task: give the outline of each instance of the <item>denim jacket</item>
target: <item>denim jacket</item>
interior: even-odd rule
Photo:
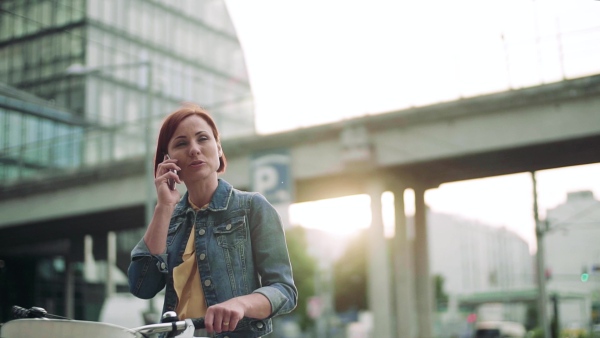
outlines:
[[[172,215],[168,230],[166,253],[152,256],[143,239],[131,251],[131,261],[128,271],[129,288],[132,294],[143,299],[151,299],[166,286],[163,312],[175,310],[178,303],[178,298],[173,285],[173,268],[182,263],[182,256],[194,224],[196,232],[195,245],[197,262],[207,306],[211,306],[235,297],[253,293],[260,293],[267,297],[271,305],[272,313],[266,320],[243,318],[233,332],[223,332],[215,337],[259,337],[272,332],[272,317],[291,312],[297,304],[297,290],[293,280],[290,261],[281,220],[273,207],[261,194],[241,191],[234,188],[223,179],[219,179],[218,186],[207,208],[196,212],[189,204],[187,192],[177,205]]]

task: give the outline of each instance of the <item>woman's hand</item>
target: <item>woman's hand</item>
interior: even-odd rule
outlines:
[[[157,255],[165,252],[166,246],[166,241],[169,223],[173,212],[180,199],[180,195],[177,189],[171,190],[168,186],[168,179],[173,179],[180,184],[181,181],[176,173],[172,170],[182,170],[177,164],[177,160],[164,158],[165,160],[157,166],[155,181],[155,185],[157,192],[158,202],[154,210],[154,213],[144,236],[144,240],[151,254]]]
[[[205,323],[208,333],[216,332],[219,333],[225,331],[234,331],[237,325],[242,318],[246,317],[258,319],[266,319],[271,313],[271,307],[270,302],[264,294],[256,293],[246,295],[230,299],[222,303],[211,306],[207,309],[205,316]]]
[[[157,167],[155,180],[155,184],[157,191],[158,203],[173,205],[180,201],[180,195],[177,189],[171,190],[168,185],[168,180],[171,179],[180,184],[182,182],[176,172],[182,169],[175,163],[177,163],[177,159],[169,159],[166,155],[164,159]]]
[[[224,331],[234,331],[238,323],[244,316],[245,311],[244,306],[236,297],[227,301],[209,307],[205,316],[205,325],[208,333],[214,333],[212,332],[220,333]]]

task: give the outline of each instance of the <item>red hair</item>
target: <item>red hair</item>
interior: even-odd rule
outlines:
[[[213,119],[208,112],[199,106],[194,104],[186,104],[166,117],[159,132],[156,151],[154,161],[154,173],[156,177],[157,166],[164,160],[164,155],[168,153],[168,144],[180,123],[188,117],[194,115],[198,116],[207,122],[211,128],[216,141],[216,142],[220,144],[219,132]],[[225,154],[223,152],[219,159],[220,164],[217,173],[224,173],[227,165]]]

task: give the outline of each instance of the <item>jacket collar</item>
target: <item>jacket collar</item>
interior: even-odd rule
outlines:
[[[209,203],[208,209],[212,211],[217,211],[226,210],[228,206],[233,189],[232,185],[220,178],[218,180],[218,186]],[[173,216],[178,216],[184,214],[187,210],[192,208],[188,200],[188,193],[187,191],[178,203],[173,213]]]

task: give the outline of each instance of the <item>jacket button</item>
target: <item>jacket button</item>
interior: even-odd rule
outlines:
[[[226,230],[231,230],[232,226],[233,225],[229,224],[226,226]]]
[[[206,256],[203,252],[201,255],[200,253],[200,257],[199,255],[200,260],[204,260]]]
[[[205,234],[205,229],[200,229],[198,232],[198,234],[202,236],[203,235]]]
[[[205,280],[204,285],[208,287],[209,286],[211,285],[211,281],[209,280]]]
[[[262,329],[263,328],[263,324],[264,323],[260,322],[256,324],[257,328]]]
[[[166,268],[166,264],[163,262],[162,261],[160,265],[161,269],[165,269]]]

